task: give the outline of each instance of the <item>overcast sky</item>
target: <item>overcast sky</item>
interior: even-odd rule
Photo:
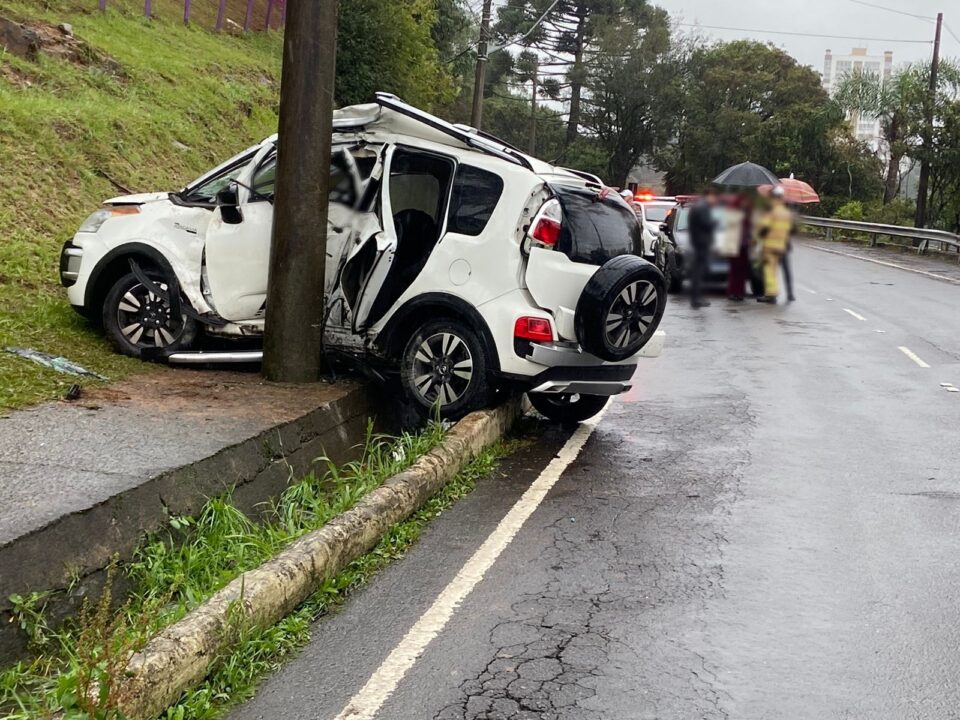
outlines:
[[[668,10],[675,22],[695,23],[705,26],[717,26],[823,35],[853,36],[858,39],[795,36],[769,33],[701,28],[699,34],[718,40],[749,39],[773,42],[803,63],[822,71],[825,50],[829,48],[836,54],[848,54],[853,47],[867,47],[870,54],[881,54],[885,50],[893,50],[895,65],[908,61],[927,60],[931,57],[935,23],[848,0],[652,0],[656,4]],[[944,11],[946,24],[960,37],[960,3],[956,0],[869,0],[869,4],[895,9],[902,13],[934,17],[938,11]],[[960,43],[944,28],[941,56],[960,58]],[[894,40],[926,40],[926,44],[890,42]],[[680,27],[684,32],[695,28]]]

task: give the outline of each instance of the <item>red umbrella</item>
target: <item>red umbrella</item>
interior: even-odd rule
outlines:
[[[809,204],[821,202],[819,196],[815,190],[807,183],[792,177],[781,179],[779,185],[784,191],[784,199],[787,203],[796,204]],[[773,186],[771,185],[764,185],[757,189],[765,195],[768,195]]]

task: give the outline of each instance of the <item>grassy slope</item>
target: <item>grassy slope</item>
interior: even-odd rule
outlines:
[[[112,378],[147,369],[147,365],[114,355],[102,337],[71,311],[57,277],[59,250],[85,216],[104,199],[120,193],[99,172],[136,191],[177,189],[209,167],[275,130],[282,42],[279,33],[254,33],[247,37],[214,34],[195,25],[188,28],[175,21],[176,2],[157,2],[159,18],[149,21],[113,0],[106,15],[77,9],[97,6],[94,1],[60,0],[0,0],[0,14],[14,19],[72,23],[76,35],[121,63],[126,78],[44,56],[36,64],[0,52],[0,346],[19,345],[63,355]],[[75,379],[0,352],[0,407],[16,407],[60,395]],[[12,72],[29,80],[30,86],[9,79]]]

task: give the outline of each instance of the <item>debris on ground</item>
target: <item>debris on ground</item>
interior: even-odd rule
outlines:
[[[54,355],[29,348],[11,347],[5,347],[4,351],[30,360],[36,363],[53,369],[59,372],[76,375],[93,377],[104,381],[108,379],[73,362],[64,357]]]

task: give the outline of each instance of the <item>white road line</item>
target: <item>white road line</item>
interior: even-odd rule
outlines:
[[[415,663],[433,639],[438,636],[459,606],[478,584],[503,551],[508,546],[566,469],[577,457],[603,416],[603,412],[580,426],[483,543],[384,661],[366,683],[337,716],[336,720],[371,720],[394,691],[406,673]]]
[[[863,321],[867,319],[858,313],[848,308],[843,308],[844,311],[850,315],[858,320]]]
[[[898,349],[902,352],[909,358],[922,368],[928,368],[931,367],[912,351],[908,348],[904,346],[899,346]]]
[[[811,294],[818,294],[817,291],[804,285],[800,285],[801,289]]]
[[[804,243],[804,247],[809,247],[824,252],[860,260],[925,276],[934,279],[954,284],[960,284],[960,279],[953,278],[936,273],[912,268],[902,265],[829,248],[812,243]]]

